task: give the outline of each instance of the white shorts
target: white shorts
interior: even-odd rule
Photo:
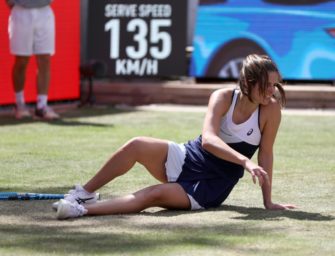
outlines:
[[[39,54],[48,54],[53,55],[55,51],[55,21],[54,14],[50,6],[47,6],[39,8],[26,8],[16,5],[12,9],[9,19],[8,30],[10,42],[10,50],[13,55],[24,56],[29,56]]]
[[[167,160],[165,164],[168,182],[176,182],[179,176],[182,171],[182,167],[184,163],[186,154],[186,149],[184,145],[185,144],[178,144],[174,142],[170,141],[169,140],[168,147],[168,151]],[[204,209],[203,207],[198,204],[198,203],[191,195],[187,194],[189,198],[191,205],[191,210],[195,210]]]

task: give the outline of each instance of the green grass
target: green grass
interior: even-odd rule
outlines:
[[[335,255],[335,162],[334,158],[335,132],[335,116],[318,116],[284,115],[275,148],[275,169],[273,187],[273,201],[297,204],[299,208],[292,211],[267,211],[263,209],[260,188],[254,185],[247,173],[221,208],[205,211],[169,211],[159,208],[152,208],[138,214],[82,218],[68,221],[57,221],[51,207],[51,201],[0,201],[0,255],[204,255],[323,255]],[[203,113],[148,112],[142,111],[122,111],[111,108],[101,109],[85,108],[67,112],[61,121],[49,123],[28,121],[18,122],[9,117],[0,117],[0,160],[1,166],[0,191],[63,193],[76,183],[84,183],[96,172],[114,151],[129,139],[135,136],[151,136],[184,142],[197,136],[201,130]],[[139,165],[136,165],[130,172],[104,187],[101,191],[103,198],[126,194],[157,182]]]

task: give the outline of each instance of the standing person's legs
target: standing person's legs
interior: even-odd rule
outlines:
[[[50,54],[39,54],[35,56],[37,57],[36,58],[38,70],[37,77],[37,93],[38,91],[37,100],[37,104],[35,113],[37,117],[46,118],[53,119],[50,114],[46,113],[48,111],[47,108],[47,104],[49,88],[50,78],[50,72],[51,58]],[[59,118],[56,115],[55,118]]]
[[[36,19],[34,20],[36,29],[34,30],[33,47],[33,51],[36,56],[37,65],[38,69],[37,78],[37,104],[35,112],[36,117],[50,120],[59,118],[59,115],[54,112],[51,108],[47,106],[51,72],[51,55],[53,55],[55,51],[55,21],[54,14],[50,6],[44,7],[36,10]]]
[[[15,56],[15,60],[14,65],[12,71],[12,78],[13,86],[15,94],[16,105],[15,110],[15,117],[18,119],[29,117],[31,116],[31,115],[27,107],[26,107],[24,95],[24,88],[26,76],[26,72],[30,57],[28,56]]]
[[[105,164],[99,171],[83,188],[87,191],[92,193],[110,181],[119,176],[124,174],[132,168],[136,162],[142,164],[149,172],[152,176],[161,182],[166,183],[167,179],[165,168],[165,163],[167,158],[168,148],[168,141],[146,137],[136,137],[129,141],[118,150]]]
[[[15,93],[23,91],[26,73],[26,71],[30,56],[34,55],[33,54],[33,21],[31,13],[31,10],[16,5],[12,8],[8,24],[8,29],[10,45],[10,50],[11,54],[15,56],[15,61],[12,72],[12,76],[14,89]]]
[[[18,119],[31,116],[29,112],[25,105],[24,93],[24,89],[26,74],[26,72],[30,57],[33,53],[32,52],[32,32],[33,34],[32,18],[30,10],[29,10],[16,5],[12,8],[11,13],[9,18],[8,27],[10,46],[10,50],[11,54],[15,56],[15,60],[14,65],[12,71],[12,78],[13,86],[15,94],[16,102],[15,115]]]
[[[50,54],[38,54],[40,55],[36,55],[37,67],[38,67],[37,80],[37,91],[39,95],[48,95],[50,78],[50,72],[51,58]]]
[[[12,71],[12,77],[13,85],[15,93],[17,93],[23,91],[24,89],[25,80],[26,76],[26,72],[30,57],[28,56],[15,56],[15,60],[14,65]]]

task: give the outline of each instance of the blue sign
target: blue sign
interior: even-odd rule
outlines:
[[[289,80],[335,80],[335,1],[330,0],[201,0],[198,9],[196,27],[195,26],[194,49],[191,65],[190,76],[234,79],[238,77],[242,61],[246,55],[255,53],[268,55],[275,61],[284,79]]]

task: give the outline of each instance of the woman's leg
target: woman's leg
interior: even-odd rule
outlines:
[[[167,180],[165,169],[165,163],[167,158],[168,146],[168,141],[146,137],[136,137],[129,141],[116,152],[105,164],[98,172],[95,176],[84,185],[84,189],[89,192],[93,192],[95,191],[110,181],[119,176],[124,174],[132,168],[136,162],[142,164],[150,173],[154,177],[158,180],[164,183],[168,181]]]
[[[161,207],[169,209],[190,209],[190,202],[188,197],[185,191],[179,184],[175,183],[167,183],[165,184],[160,184],[148,187],[141,190],[133,194],[125,196],[104,201],[98,202],[94,204],[85,205],[85,208],[88,210],[87,215],[105,215],[114,214],[135,213],[140,212],[145,209],[151,207]]]

